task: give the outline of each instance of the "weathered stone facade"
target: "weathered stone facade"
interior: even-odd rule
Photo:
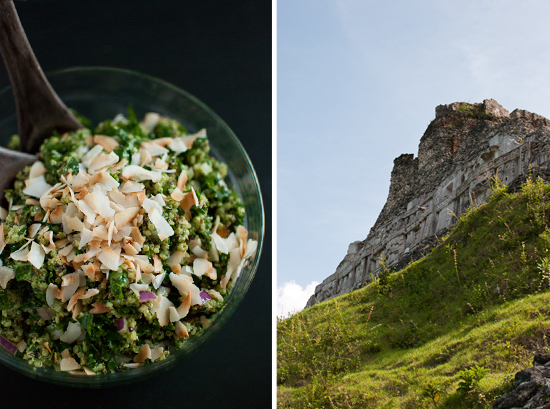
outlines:
[[[455,103],[436,107],[436,116],[421,138],[417,158],[412,154],[403,154],[394,160],[388,199],[366,239],[350,244],[348,252],[334,273],[317,286],[306,307],[359,288],[376,276],[380,270],[379,259],[382,255],[390,268],[403,267],[411,261],[419,258],[436,244],[437,236],[441,237],[471,204],[479,204],[486,200],[490,193],[490,179],[496,175],[508,187],[518,187],[529,174],[547,175],[550,162],[550,121],[542,116],[523,110],[515,110],[510,114],[494,100],[486,100],[479,104]]]

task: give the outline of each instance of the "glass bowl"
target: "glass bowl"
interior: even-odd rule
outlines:
[[[119,113],[127,114],[130,104],[139,119],[147,112],[157,112],[177,119],[192,133],[206,127],[212,155],[228,165],[227,185],[234,187],[244,201],[246,212],[245,226],[251,238],[258,241],[258,250],[241,273],[232,290],[229,300],[224,308],[204,331],[189,338],[183,349],[171,351],[167,359],[138,368],[110,374],[101,374],[93,376],[74,375],[64,372],[58,372],[51,368],[37,368],[20,358],[10,355],[5,349],[0,347],[0,363],[20,373],[32,378],[66,386],[95,388],[132,383],[162,372],[183,361],[222,329],[223,325],[234,312],[246,293],[256,272],[260,257],[264,233],[264,213],[259,184],[251,162],[243,147],[228,125],[203,103],[185,91],[159,79],[133,71],[103,67],[82,67],[62,70],[47,75],[52,86],[66,105],[91,120],[92,127],[102,120],[112,118]],[[0,145],[6,146],[12,134],[17,133],[17,121],[11,87],[0,90]]]

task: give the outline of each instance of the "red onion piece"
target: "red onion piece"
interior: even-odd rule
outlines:
[[[0,345],[2,345],[7,351],[13,355],[15,355],[18,350],[16,346],[12,343],[2,336],[0,334]]]
[[[200,292],[201,304],[201,305],[205,303],[212,298],[205,290],[204,290]]]
[[[148,291],[141,291],[139,296],[140,302],[145,302],[149,301],[154,300],[158,297],[152,292]]]
[[[125,319],[124,317],[117,320],[117,331],[119,332],[123,330],[128,328],[127,323],[126,317]]]
[[[36,311],[41,318],[45,321],[52,319],[55,314],[55,310],[52,309],[47,307],[38,307],[37,306]]]

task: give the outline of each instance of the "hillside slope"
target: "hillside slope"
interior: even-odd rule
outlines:
[[[489,408],[493,400],[510,389],[514,373],[530,365],[535,351],[550,352],[550,295],[548,291],[550,280],[550,230],[548,226],[550,211],[550,186],[537,179],[528,179],[519,193],[509,194],[497,180],[493,180],[493,192],[488,202],[463,214],[450,234],[426,257],[397,272],[383,271],[380,277],[364,288],[315,306],[277,323],[278,407],[283,408],[413,408],[422,407],[455,408]]]

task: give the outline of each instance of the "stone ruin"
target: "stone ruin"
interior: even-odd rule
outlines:
[[[550,180],[550,121],[537,114],[517,109],[510,113],[494,100],[490,99],[476,104],[457,102],[436,107],[436,117],[427,128],[420,141],[417,158],[412,154],[403,154],[395,159],[387,201],[365,240],[351,243],[347,254],[338,266],[335,272],[316,287],[315,293],[308,301],[306,308],[362,287],[381,271],[380,256],[384,257],[386,265],[392,270],[402,268],[409,263],[422,257],[437,244],[438,238],[445,234],[461,214],[471,205],[479,205],[490,196],[491,180],[495,175],[512,191],[517,190],[529,175],[538,175]]]

